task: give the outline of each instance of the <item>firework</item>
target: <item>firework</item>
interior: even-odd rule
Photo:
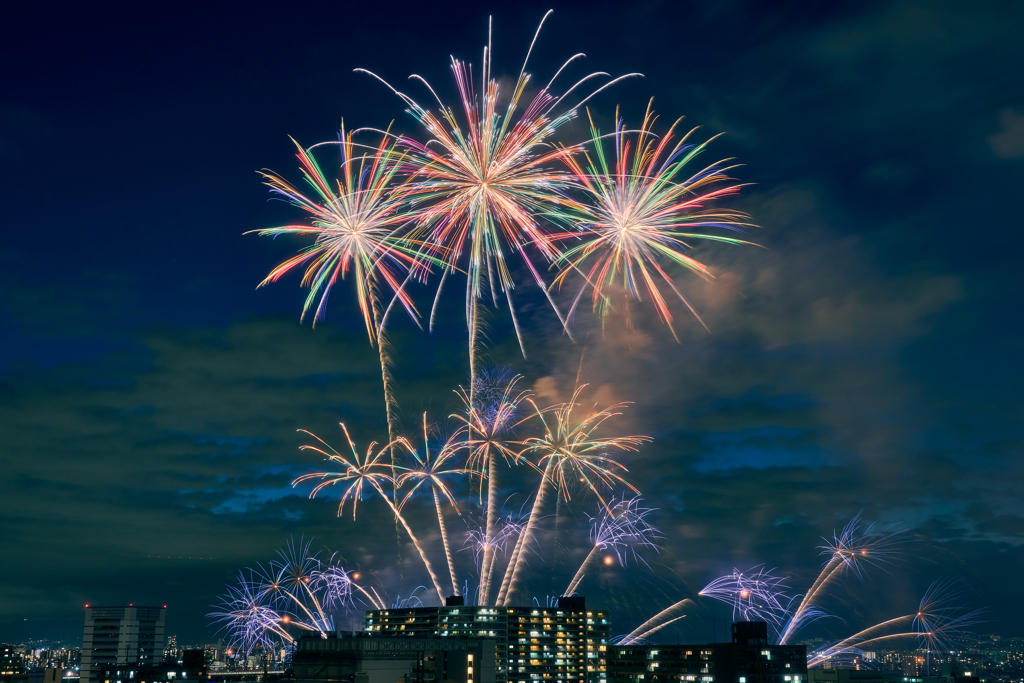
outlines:
[[[672,623],[684,618],[685,614],[669,618],[684,608],[693,604],[693,600],[687,598],[676,603],[656,614],[628,634],[618,639],[619,644],[627,645],[635,644]]]
[[[584,151],[585,164],[571,154],[563,157],[585,198],[560,215],[570,217],[571,229],[550,235],[551,243],[572,243],[554,262],[562,268],[552,284],[563,285],[571,273],[582,274],[583,282],[568,312],[571,318],[586,289],[591,289],[593,303],[603,316],[612,309],[612,288],[619,285],[625,292],[625,308],[629,322],[629,299],[641,300],[645,289],[659,316],[674,334],[673,317],[660,286],[667,286],[699,322],[698,313],[678,287],[662,262],[677,265],[708,281],[712,276],[707,266],[688,254],[695,240],[750,244],[744,240],[708,231],[739,230],[748,218],[740,212],[707,207],[718,199],[738,193],[739,185],[729,184],[728,169],[718,163],[691,171],[692,161],[705,150],[710,141],[698,144],[689,142],[696,128],[675,141],[679,119],[660,137],[651,131],[656,119],[649,105],[640,131],[628,131],[616,110],[615,132],[610,136],[614,143],[614,158],[610,160],[605,150],[606,141],[591,119],[592,151]]]
[[[967,628],[978,623],[981,614],[979,610],[965,612],[963,606],[957,601],[952,582],[941,580],[932,583],[923,596],[916,612],[884,621],[811,653],[808,658],[808,667],[815,666],[860,655],[866,647],[876,647],[882,643],[897,641],[915,642],[930,653],[934,650],[952,650],[958,640],[965,636]]]
[[[629,555],[643,561],[636,553],[636,547],[647,547],[657,549],[656,540],[663,537],[661,533],[645,519],[654,509],[641,507],[642,498],[638,496],[631,499],[624,499],[614,503],[597,518],[591,518],[591,538],[593,546],[565,591],[564,596],[573,594],[589,568],[600,553],[613,551],[621,564],[626,566]]]
[[[456,115],[456,108],[445,105],[427,81],[415,74],[410,77],[425,85],[439,105],[439,116],[369,71],[357,69],[380,80],[404,101],[431,140],[425,144],[404,136],[399,141],[408,150],[416,170],[399,192],[418,210],[416,235],[433,245],[429,250],[443,261],[443,275],[436,295],[439,299],[446,276],[457,270],[467,272],[466,303],[471,375],[475,376],[478,326],[477,303],[484,296],[485,280],[495,306],[500,302],[499,292],[506,299],[521,348],[525,351],[512,297],[513,281],[505,253],[518,252],[535,282],[547,295],[547,287],[525,247],[532,245],[548,263],[559,255],[535,216],[555,214],[565,202],[562,193],[568,179],[565,172],[552,168],[576,150],[550,144],[556,131],[575,116],[575,108],[558,111],[563,99],[585,82],[608,74],[593,73],[578,81],[559,98],[550,89],[563,70],[583,54],[573,55],[524,107],[524,95],[532,78],[526,71],[531,50],[550,11],[541,21],[511,93],[500,94],[498,82],[491,77],[492,52],[490,40],[484,49],[478,94],[471,64],[452,58],[451,67],[457,88],[463,121]],[[576,106],[613,83],[637,74],[628,74],[605,83]],[[564,325],[566,321],[549,295],[549,301]],[[431,315],[431,328],[437,305],[437,297]],[[508,101],[502,110],[498,101]]]
[[[847,525],[819,548],[829,559],[808,591],[801,596],[789,597],[784,579],[760,565],[745,573],[738,571],[711,581],[699,594],[732,605],[734,619],[739,616],[746,620],[764,620],[778,633],[777,644],[786,644],[802,626],[828,615],[816,604],[829,586],[841,577],[850,573],[862,579],[870,566],[885,567],[898,556],[897,548],[905,540],[901,531],[864,524],[859,512]],[[809,653],[808,667],[820,666],[828,662],[834,667],[862,655],[865,649],[892,642],[915,642],[926,650],[951,649],[955,640],[962,638],[968,627],[978,622],[979,611],[966,612],[958,602],[950,581],[937,581],[929,587],[915,612],[886,620]]]
[[[517,388],[521,375],[513,375],[500,371],[485,371],[470,379],[475,388],[471,392],[461,387],[457,392],[464,410],[450,416],[461,425],[461,437],[468,453],[467,467],[487,481],[486,522],[478,599],[482,605],[488,603],[493,572],[497,510],[499,458],[509,467],[528,461],[521,457],[522,441],[511,440],[510,435],[520,421],[521,405],[530,393]]]
[[[453,595],[459,596],[458,582],[443,515],[439,493],[445,497],[458,513],[458,505],[445,479],[454,475],[469,474],[470,470],[453,465],[454,458],[462,444],[453,438],[444,443],[440,451],[432,458],[430,453],[427,414],[423,413],[424,456],[422,460],[414,450],[414,467],[402,468],[403,472],[398,479],[398,486],[411,481],[415,483],[403,499],[402,507],[422,484],[427,483],[432,493],[440,531],[452,583]]]
[[[786,593],[785,580],[760,565],[744,573],[736,569],[730,574],[713,580],[699,592],[700,596],[711,598],[732,605],[732,620],[741,619],[747,621],[758,620],[768,622],[777,633],[781,631],[788,615],[787,608],[790,601]]]
[[[260,582],[252,576],[247,577],[244,572],[240,572],[237,585],[227,587],[228,592],[223,596],[217,610],[212,612],[208,616],[221,625],[229,640],[239,652],[248,654],[257,648],[273,651],[275,642],[275,635],[281,642],[290,643],[295,639],[285,629],[281,615],[268,605],[269,599],[264,596],[260,587]]]
[[[366,148],[353,142],[353,132],[346,132],[343,124],[339,139],[340,173],[334,189],[310,150],[297,144],[297,157],[307,184],[313,189],[315,196],[307,196],[278,174],[265,170],[263,176],[272,193],[283,197],[309,214],[309,222],[254,231],[263,236],[295,235],[313,238],[313,243],[272,270],[260,286],[275,282],[290,271],[305,267],[302,284],[310,289],[303,308],[303,318],[319,297],[313,325],[324,316],[328,299],[334,285],[351,272],[360,311],[371,343],[376,344],[380,361],[389,438],[393,443],[397,433],[397,403],[392,390],[391,361],[385,331],[387,315],[398,300],[415,321],[417,313],[402,279],[402,271],[408,271],[408,277],[425,270],[433,258],[400,232],[412,219],[403,201],[394,191],[405,156],[398,152],[391,137],[385,134],[375,148]],[[386,310],[381,305],[384,288],[394,296]]]
[[[309,552],[310,542],[297,544],[292,539],[286,548],[278,551],[279,559],[272,561],[269,566],[269,572],[263,576],[262,587],[263,593],[271,598],[278,610],[290,615],[289,620],[295,627],[308,631],[317,632],[322,636],[334,629],[333,621],[326,613],[313,587],[314,578],[321,569],[321,563],[316,555]]]
[[[473,552],[475,564],[481,577],[483,577],[483,559],[485,552],[489,549],[493,557],[506,554],[508,545],[511,540],[521,534],[525,526],[525,520],[520,516],[509,515],[499,518],[492,527],[492,532],[489,539],[487,532],[486,525],[468,529],[465,535],[465,548]],[[478,604],[487,604],[483,600],[479,599],[478,593]]]
[[[297,144],[299,163],[306,181],[315,193],[315,197],[306,196],[283,177],[270,171],[264,171],[263,176],[272,193],[283,197],[309,214],[310,222],[252,231],[265,236],[295,235],[313,238],[313,243],[272,270],[260,286],[266,285],[299,268],[305,267],[302,284],[310,289],[302,313],[303,319],[315,302],[314,324],[323,319],[332,287],[351,272],[361,314],[371,343],[376,339],[380,313],[378,288],[381,282],[392,291],[411,316],[416,317],[414,305],[402,286],[402,271],[423,266],[407,240],[396,237],[398,230],[412,219],[391,187],[396,181],[403,157],[387,135],[371,153],[360,153],[351,133],[342,128],[340,135],[341,171],[336,190],[310,151]]]
[[[323,489],[330,486],[343,486],[344,490],[339,503],[338,516],[342,515],[345,503],[351,499],[354,521],[358,502],[367,488],[378,493],[390,507],[395,518],[403,527],[419,553],[421,559],[435,586],[439,599],[444,600],[444,594],[432,565],[419,540],[398,506],[384,491],[385,484],[395,484],[395,478],[388,472],[394,470],[394,464],[383,460],[383,453],[397,443],[406,448],[411,453],[415,453],[408,441],[403,438],[396,439],[374,453],[377,441],[370,444],[362,459],[344,424],[340,424],[351,451],[351,456],[343,455],[314,434],[305,430],[298,430],[311,436],[319,442],[322,446],[308,445],[302,446],[301,450],[311,450],[324,456],[330,461],[342,465],[344,471],[310,473],[296,478],[291,484],[295,486],[309,480],[320,479],[308,497],[313,498]]]
[[[529,398],[544,431],[542,436],[528,438],[523,442],[529,452],[541,455],[538,462],[544,467],[529,519],[508,567],[497,599],[499,604],[507,604],[516,587],[518,575],[525,558],[524,547],[529,543],[549,489],[553,487],[564,499],[569,500],[577,482],[586,490],[593,492],[606,510],[610,509],[601,490],[622,486],[634,492],[639,493],[619,472],[626,472],[626,467],[607,454],[610,450],[633,451],[651,438],[644,436],[633,436],[602,438],[594,433],[608,420],[617,415],[626,404],[618,404],[604,410],[593,410],[578,421],[574,421],[574,411],[579,405],[580,394],[587,385],[579,385],[568,402],[541,411]]]
[[[347,613],[353,608],[353,589],[370,595],[352,579],[351,573],[336,563],[333,556],[325,561],[310,551],[311,542],[289,542],[286,547],[278,552],[279,557],[269,563],[267,567],[259,566],[239,573],[237,584],[229,585],[216,610],[208,615],[219,623],[233,645],[241,652],[248,654],[258,647],[273,652],[275,643],[292,643],[295,639],[294,630],[317,633],[322,637],[335,628],[334,614]],[[377,601],[371,599],[370,603],[377,607]]]
[[[800,628],[823,615],[815,606],[816,601],[833,581],[848,572],[861,576],[864,569],[869,566],[879,566],[891,562],[895,553],[895,548],[902,539],[902,531],[893,531],[889,528],[879,528],[873,525],[864,525],[861,518],[863,513],[858,513],[844,528],[841,533],[825,540],[825,545],[819,547],[821,553],[829,558],[809,590],[805,593],[780,634],[779,645],[787,644]]]

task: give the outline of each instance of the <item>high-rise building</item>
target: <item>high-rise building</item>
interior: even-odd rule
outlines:
[[[558,683],[601,683],[607,679],[607,656],[610,621],[606,610],[587,609],[583,596],[561,597],[555,607],[526,607],[464,606],[460,600],[452,600],[444,607],[409,608],[367,611],[363,631],[372,636],[391,637],[466,637],[495,639],[495,676],[497,683],[529,683],[539,681]]]
[[[81,659],[81,683],[98,683],[101,668],[120,665],[144,667],[159,664],[163,658],[166,609],[161,607],[125,606],[91,606],[87,605]]]
[[[767,626],[764,622],[738,622],[733,625],[732,642],[694,645],[618,645],[612,647],[608,664],[610,683],[808,683],[806,645],[768,645]]]
[[[178,657],[178,644],[176,635],[172,635],[168,637],[164,650],[164,660],[177,661]]]

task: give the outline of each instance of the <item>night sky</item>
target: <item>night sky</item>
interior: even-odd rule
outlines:
[[[710,156],[738,158],[736,177],[750,184],[730,205],[754,216],[750,239],[766,247],[700,247],[717,278],[712,286],[679,274],[711,332],[679,314],[679,342],[641,305],[632,333],[614,316],[603,330],[587,308],[577,315],[573,345],[538,291],[517,272],[529,360],[521,358],[505,312],[489,316],[487,363],[512,367],[545,402],[566,399],[579,372],[593,402],[630,401],[618,429],[655,438],[627,463],[667,539],[649,565],[604,568],[581,588],[590,602],[611,607],[617,634],[724,573],[765,563],[789,576],[793,593],[808,585],[822,564],[816,546],[860,511],[868,522],[905,529],[899,558],[861,580],[850,576],[823,604],[836,616],[805,635],[840,635],[913,608],[933,579],[957,580],[963,606],[987,609],[980,632],[1024,635],[1019,578],[1024,565],[1022,238],[1018,200],[1024,178],[1024,3],[909,2],[659,2],[555,4],[529,68],[544,83],[571,53],[586,52],[586,71],[643,72],[588,103],[607,126],[618,104],[627,122],[637,125],[651,96],[664,125],[680,116],[716,140]],[[288,539],[302,537],[372,574],[395,596],[428,581],[379,505],[366,500],[355,523],[335,518],[336,503],[289,487],[293,477],[320,467],[299,427],[341,444],[340,420],[361,445],[386,438],[379,369],[348,286],[334,292],[323,325],[299,324],[304,291],[296,277],[257,291],[256,284],[300,243],[242,234],[298,219],[297,209],[269,199],[256,171],[265,167],[298,179],[290,135],[306,145],[334,138],[341,123],[420,133],[395,96],[354,67],[370,68],[428,103],[430,95],[404,78],[420,72],[450,100],[449,54],[477,63],[493,13],[496,75],[513,80],[546,4],[289,3],[80,5],[8,4],[0,12],[0,218],[4,239],[0,249],[0,639],[81,638],[84,603],[168,604],[168,631],[186,642],[214,638],[204,614],[240,568],[269,560]],[[434,335],[397,316],[393,330],[402,421],[411,431],[424,410],[440,421],[455,408],[454,390],[468,375],[461,293],[457,286],[445,295]],[[540,600],[561,589],[583,551],[551,547],[529,583]],[[668,637],[706,641],[727,622],[727,609],[705,604]],[[585,528],[586,499],[561,513]],[[573,142],[586,133],[575,123],[561,133]],[[430,310],[430,288],[415,291],[420,307]]]

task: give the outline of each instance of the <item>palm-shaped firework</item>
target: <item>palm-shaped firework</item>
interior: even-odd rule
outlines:
[[[457,392],[462,404],[463,411],[450,416],[461,424],[459,436],[467,450],[467,467],[487,482],[486,521],[478,600],[483,604],[488,603],[494,566],[494,557],[498,500],[498,475],[499,459],[509,466],[527,462],[520,453],[523,442],[512,437],[513,431],[522,419],[521,407],[530,392],[517,388],[521,375],[510,376],[499,370],[481,372],[471,380],[476,390],[471,392],[461,387]]]
[[[542,475],[527,524],[519,539],[503,581],[497,600],[499,604],[506,604],[515,591],[520,571],[525,561],[524,549],[528,546],[540,515],[548,491],[552,488],[567,500],[571,498],[571,491],[578,484],[595,495],[607,511],[610,507],[604,497],[604,490],[621,486],[639,493],[619,472],[626,472],[626,467],[609,455],[610,450],[633,451],[651,438],[644,436],[600,437],[595,433],[609,419],[620,414],[619,410],[627,404],[621,403],[604,410],[593,410],[577,420],[573,413],[580,405],[580,395],[587,385],[577,386],[570,400],[542,411],[530,400],[543,429],[543,435],[528,438],[523,442],[529,452],[538,454]]]
[[[552,165],[565,159],[575,150],[550,144],[556,131],[575,116],[575,109],[558,110],[562,100],[583,83],[604,73],[593,73],[574,84],[560,98],[550,91],[561,71],[582,54],[572,56],[524,107],[524,96],[531,78],[525,71],[533,43],[504,108],[498,82],[491,77],[492,52],[490,44],[484,49],[480,80],[481,92],[476,92],[472,66],[453,57],[451,67],[456,83],[463,120],[437,97],[436,91],[419,75],[410,76],[426,85],[439,104],[439,116],[371,72],[358,69],[379,79],[401,98],[431,138],[426,144],[407,137],[400,138],[417,168],[399,191],[417,210],[417,228],[413,234],[431,245],[427,250],[444,263],[438,298],[448,275],[457,270],[467,273],[466,301],[471,375],[475,376],[478,326],[477,302],[484,295],[485,283],[496,306],[501,292],[507,302],[521,347],[522,339],[512,297],[514,285],[506,254],[518,251],[536,283],[547,293],[547,287],[525,248],[531,244],[549,263],[559,256],[535,215],[555,213],[566,202],[562,194],[568,177]],[[629,74],[607,82],[577,105],[619,80],[640,74]],[[564,319],[549,295],[549,301],[564,324]],[[432,326],[437,304],[436,298],[430,321]],[[550,11],[537,29],[538,34]]]
[[[388,288],[414,317],[415,311],[411,299],[402,286],[403,271],[424,266],[409,242],[397,234],[400,227],[410,222],[411,216],[393,190],[404,156],[395,150],[394,142],[387,135],[369,152],[353,141],[353,134],[342,127],[339,146],[341,154],[340,174],[336,181],[329,180],[309,149],[296,144],[302,174],[315,195],[307,196],[283,177],[271,171],[263,172],[266,186],[309,214],[309,222],[253,231],[263,236],[297,235],[314,238],[313,243],[272,270],[260,286],[274,282],[294,270],[305,267],[302,284],[310,289],[303,310],[303,318],[315,303],[314,324],[324,317],[329,296],[334,285],[351,273],[361,314],[371,342],[376,340],[379,330],[381,284]]]
[[[552,243],[571,243],[555,262],[561,269],[553,284],[563,285],[571,274],[580,273],[584,281],[570,306],[570,318],[587,289],[591,290],[593,303],[603,316],[611,310],[613,286],[623,289],[628,322],[629,299],[642,300],[644,290],[660,316],[675,336],[672,313],[660,288],[666,285],[699,321],[699,315],[665,268],[673,263],[705,279],[712,278],[707,266],[688,254],[695,239],[745,245],[746,241],[707,231],[711,229],[736,230],[745,225],[746,215],[732,210],[707,208],[715,200],[738,192],[740,186],[727,184],[727,169],[718,164],[691,171],[692,162],[710,143],[689,143],[693,130],[676,140],[675,130],[681,119],[659,138],[651,131],[656,118],[649,107],[639,132],[626,129],[616,110],[613,159],[605,153],[605,140],[591,120],[592,152],[584,152],[585,165],[575,156],[563,157],[584,197],[559,216],[571,220],[572,229],[549,236]]]
[[[338,515],[342,515],[346,502],[352,501],[353,517],[355,521],[357,505],[365,492],[375,491],[385,500],[397,520],[403,527],[416,548],[424,565],[432,579],[439,598],[443,601],[444,595],[438,578],[417,536],[397,505],[385,491],[385,485],[397,483],[390,473],[394,468],[393,462],[383,460],[383,453],[395,445],[401,445],[413,454],[411,444],[404,438],[395,439],[374,453],[377,442],[372,442],[368,447],[364,456],[360,455],[345,426],[340,424],[351,451],[350,456],[340,453],[319,437],[305,430],[299,430],[315,438],[321,445],[305,445],[300,448],[320,453],[332,462],[342,466],[341,471],[328,471],[311,473],[297,477],[292,483],[293,487],[308,480],[321,480],[311,491],[310,498],[314,498],[324,488],[332,486],[342,486],[344,490],[339,502]]]
[[[423,484],[427,484],[432,494],[444,549],[451,577],[453,594],[459,596],[458,581],[443,514],[440,496],[444,496],[458,512],[458,504],[447,483],[448,478],[472,473],[456,462],[456,456],[462,445],[456,438],[449,438],[432,457],[430,450],[427,416],[424,412],[423,420],[424,454],[422,458],[414,450],[412,453],[414,462],[411,467],[403,467],[397,482],[399,486],[411,482],[415,482],[405,495],[402,502],[402,507]]]

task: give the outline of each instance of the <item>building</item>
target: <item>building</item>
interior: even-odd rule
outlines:
[[[203,650],[193,650],[182,650],[182,662],[167,661],[154,665],[121,664],[117,665],[104,665],[94,672],[98,680],[104,683],[178,683],[183,681],[187,683],[204,683],[209,679]]]
[[[445,683],[495,683],[495,644],[493,639],[460,637],[369,637],[364,633],[341,635],[335,633],[326,639],[314,635],[300,638],[292,658],[294,683]]]
[[[450,599],[444,607],[409,608],[367,611],[363,632],[375,637],[468,637],[493,639],[495,643],[495,675],[497,683],[529,683],[539,681],[558,683],[599,683],[607,680],[607,657],[610,620],[606,610],[587,609],[583,596],[560,597],[555,607],[507,607],[462,605],[462,598]]]
[[[127,606],[99,606],[91,607],[87,605],[81,658],[81,683],[98,683],[100,671],[105,667],[152,667],[163,661],[164,635],[166,609],[161,607]]]
[[[807,683],[806,647],[802,645],[768,645],[767,626],[764,622],[738,622],[733,625],[732,642],[694,645],[618,645],[611,648],[608,665],[610,683],[667,683],[671,682],[726,683]]]
[[[27,671],[12,674],[3,678],[4,683],[62,683],[62,670],[54,667],[48,667],[38,670]]]
[[[23,672],[24,671],[23,660],[21,652],[12,645],[4,644],[0,644],[0,675],[7,676]]]
[[[959,662],[954,662],[943,664],[939,676],[931,676],[903,675],[899,673],[878,671],[842,669],[813,669],[808,671],[808,683],[979,683],[980,678],[965,670]]]
[[[179,648],[178,647],[177,639],[176,635],[170,635],[167,639],[164,651],[164,659],[173,663],[177,661]]]

